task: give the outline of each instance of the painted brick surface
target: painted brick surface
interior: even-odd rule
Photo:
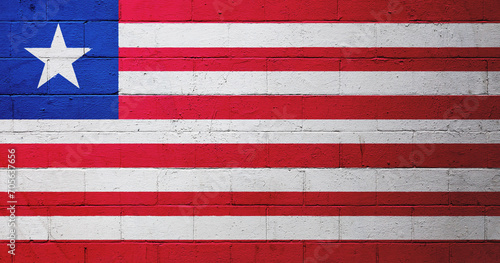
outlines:
[[[5,0],[0,3],[0,216],[0,262],[497,262],[500,255],[500,7],[498,0],[439,0],[435,1],[383,0],[67,0]],[[9,196],[10,180],[15,172],[15,197]],[[15,248],[11,246],[11,230],[16,229]],[[15,212],[15,227],[8,225]]]

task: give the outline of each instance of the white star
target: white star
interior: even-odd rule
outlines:
[[[66,79],[79,88],[78,82],[72,63],[74,62],[92,49],[90,48],[67,48],[59,24],[58,25],[50,48],[24,48],[29,52],[40,60],[45,63],[43,71],[37,88],[40,87],[51,79],[59,74]]]

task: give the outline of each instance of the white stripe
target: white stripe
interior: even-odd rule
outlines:
[[[500,71],[490,71],[492,72],[488,72],[488,81],[492,84],[488,84],[488,93],[493,95],[500,95]]]
[[[467,132],[477,132],[500,131],[500,120],[285,120],[276,120],[0,120],[0,131],[5,132],[83,132],[91,131],[96,132],[152,132],[160,130],[166,132],[239,132],[243,131],[260,132],[272,131],[277,132],[295,131],[336,132],[356,132],[361,131],[366,132],[389,131],[434,131]]]
[[[121,219],[121,238],[127,240],[138,240],[142,239],[153,240],[160,240],[164,239],[175,240],[192,240],[193,238],[194,217],[188,216],[184,217],[180,216],[166,216],[162,217],[158,216],[123,216]]]
[[[409,71],[401,72],[396,71],[392,72],[338,71],[323,72],[323,71],[290,72],[282,71],[198,71],[194,72],[184,71],[152,71],[148,72],[123,71],[119,72],[119,93],[123,95],[150,95],[154,94],[165,95],[300,95],[460,95],[487,94],[489,86],[498,86],[495,80],[488,81],[488,72],[480,72],[476,71],[466,72],[447,71],[439,72],[426,71],[420,72]]]
[[[496,240],[500,239],[498,232],[500,228],[500,217],[466,216],[362,216],[240,216],[124,216],[56,216],[49,217],[43,216],[34,217],[18,216],[17,220],[18,240],[177,240],[326,240],[486,240]],[[7,238],[9,229],[4,227],[0,229],[0,235]],[[1,217],[0,224],[7,225],[8,217]]]
[[[497,217],[486,217],[485,220],[485,239],[488,240],[500,240],[500,217],[496,216]]]
[[[481,216],[468,216],[446,217],[442,216],[424,217],[415,216],[411,217],[368,216],[363,217],[355,216],[344,216],[340,218],[340,225],[341,231],[340,235],[342,240],[441,240],[484,240],[485,234],[485,219]]]
[[[194,216],[194,239],[197,240],[266,240],[266,216],[204,216]]]
[[[62,144],[69,143],[87,144],[106,143],[112,144],[129,143],[195,144],[206,143],[219,144],[252,143],[263,144],[267,143],[276,144],[321,144],[344,143],[377,143],[381,144],[402,143],[425,143],[440,144],[444,143],[465,144],[471,143],[478,144],[498,143],[499,139],[498,132],[441,132],[437,131],[429,132],[385,132],[380,131],[376,132],[27,132],[19,133],[3,132],[0,143],[24,144],[33,143],[58,143]]]
[[[70,168],[50,168],[48,169],[18,169],[16,178],[17,182],[16,191],[21,192],[500,192],[500,169],[431,169],[427,168],[405,169],[346,168],[326,169],[292,169],[270,168],[259,169],[249,168],[194,169],[172,169],[164,168],[158,169],[140,168],[92,168],[88,169]],[[2,172],[0,176],[0,189],[7,189],[8,173]]]
[[[126,47],[500,47],[500,25],[493,23],[445,23],[441,24],[419,23],[404,24],[400,23],[119,23],[119,47]]]
[[[339,240],[339,217],[331,216],[269,216],[267,219],[267,239],[272,240],[288,240],[292,239],[299,240]]]

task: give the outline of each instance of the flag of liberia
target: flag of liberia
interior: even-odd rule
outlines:
[[[500,4],[496,0],[21,0],[1,0],[0,5],[0,204],[1,262],[496,262],[500,256]]]

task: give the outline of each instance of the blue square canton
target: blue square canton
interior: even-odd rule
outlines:
[[[0,118],[5,119],[118,119],[118,1],[80,0],[58,0],[32,1],[7,0],[0,3],[0,8],[9,11],[0,13]]]

